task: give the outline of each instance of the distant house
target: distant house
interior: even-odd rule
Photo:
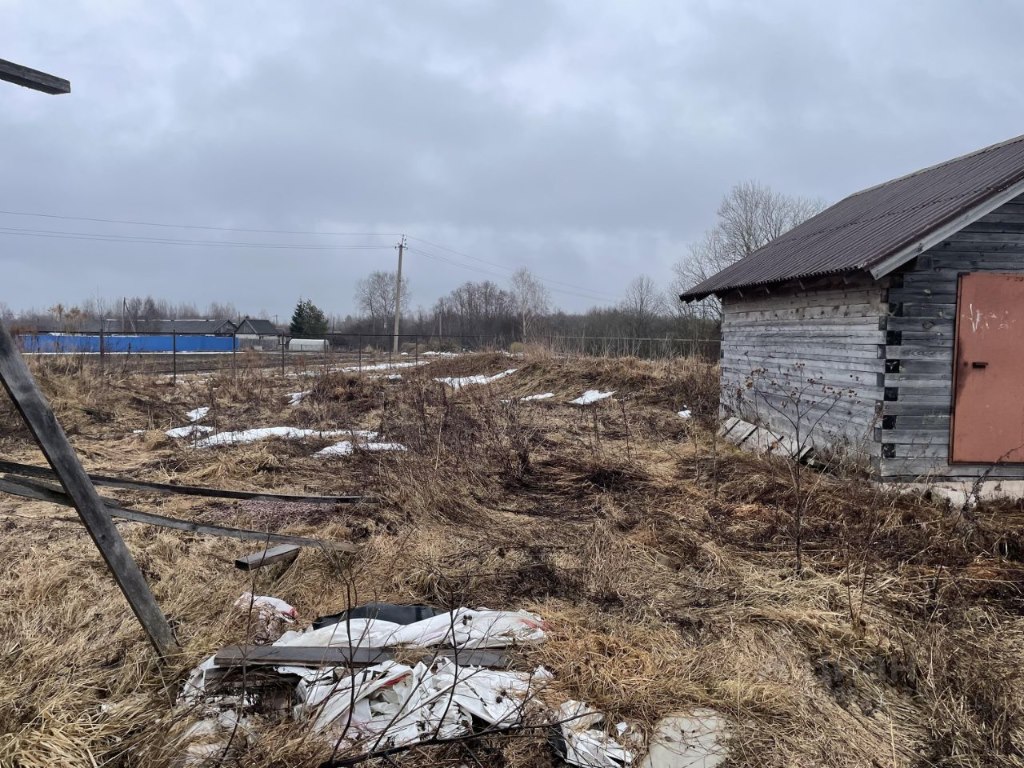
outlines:
[[[279,347],[281,333],[272,322],[268,320],[245,317],[237,323],[235,332],[240,349],[270,349]]]
[[[232,335],[235,331],[235,325],[231,320],[223,319],[160,319],[156,320],[139,320],[134,323],[134,331],[149,333],[167,333],[217,335]]]
[[[841,448],[863,459],[875,478],[887,481],[1005,479],[1024,480],[1024,137],[1019,137],[855,193],[681,295],[686,302],[718,295],[723,305],[721,402],[724,413],[769,427],[777,435],[806,437],[816,449]]]

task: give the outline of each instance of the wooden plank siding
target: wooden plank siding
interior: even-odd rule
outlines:
[[[1024,195],[995,210],[918,257],[897,274],[888,292],[888,305],[885,388],[882,425],[875,435],[883,443],[878,479],[893,482],[926,478],[949,481],[970,481],[983,475],[993,479],[1024,478],[1022,466],[949,465],[957,282],[960,272],[1024,272]]]
[[[726,295],[722,301],[722,413],[767,426],[779,434],[796,438],[798,421],[800,437],[819,450],[829,446],[844,449],[877,464],[881,446],[873,442],[884,392],[887,300],[885,286],[866,277],[853,280],[839,280],[807,286],[780,287],[753,295]]]

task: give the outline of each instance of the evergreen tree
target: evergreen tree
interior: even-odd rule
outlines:
[[[306,299],[300,299],[293,313],[290,325],[290,334],[294,337],[320,337],[326,335],[328,328],[328,322],[323,311],[310,300]]]

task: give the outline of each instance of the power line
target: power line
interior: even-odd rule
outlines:
[[[415,240],[423,244],[475,261],[497,268],[515,272],[518,268],[489,261],[455,249],[428,241],[422,238],[409,236],[409,239]],[[561,285],[571,289],[584,291],[593,293],[606,299],[611,300],[613,298],[573,284],[548,278],[537,278],[546,283]]]
[[[96,232],[75,232],[7,227],[0,227],[0,235],[107,242],[119,242],[145,244],[247,248],[282,250],[288,249],[317,251],[386,249],[392,246],[367,244],[355,245],[329,245],[249,242],[155,237]],[[394,237],[399,235],[392,233],[368,232],[343,232],[226,227],[97,217],[73,216],[38,212],[0,210],[0,215],[29,217],[108,224],[194,230],[244,233],[342,237]],[[436,249],[491,267],[514,273],[518,268],[490,261],[419,237],[408,236],[422,245],[415,250],[423,256],[461,268],[501,279],[507,279],[509,275],[473,266],[429,250]],[[595,301],[615,301],[614,297],[575,284],[537,276],[538,280],[547,285],[552,292]]]
[[[320,235],[329,236],[387,237],[399,237],[398,233],[391,233],[371,232],[367,233],[351,232],[327,232],[307,230],[285,230],[242,228],[191,224],[180,224],[131,220],[73,216],[21,211],[0,210],[1,215],[19,216],[100,223],[155,227],[177,229],[188,229],[266,234]]]
[[[420,247],[413,249],[407,245],[406,250],[411,252],[418,253],[427,258],[443,262],[463,269],[498,278],[504,279],[509,276],[500,274],[472,265],[467,264],[436,254],[431,254]],[[552,292],[569,295],[594,301],[607,301],[608,297],[595,294],[582,293],[561,288],[553,287],[549,287]],[[543,282],[547,282],[541,278],[537,278]]]
[[[227,247],[236,247],[270,249],[311,250],[333,251],[338,250],[367,250],[386,249],[391,247],[383,244],[339,245],[292,244],[288,243],[267,243],[215,240],[200,240],[173,238],[161,238],[141,236],[26,229],[0,227],[0,235],[50,238],[55,239],[88,240],[96,241],[169,245]]]

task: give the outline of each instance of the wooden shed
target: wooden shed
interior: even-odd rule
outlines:
[[[682,295],[687,302],[715,295],[722,301],[722,412],[761,425],[821,452],[834,448],[863,461],[877,480],[896,482],[929,481],[1024,480],[1024,135],[853,194]]]

